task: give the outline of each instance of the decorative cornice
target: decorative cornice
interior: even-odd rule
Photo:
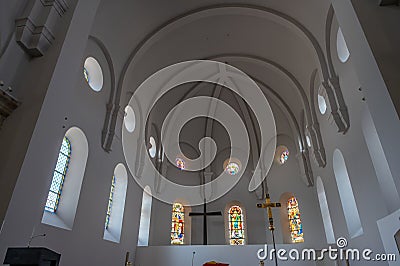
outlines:
[[[57,22],[65,13],[69,7],[66,0],[31,0],[28,10],[24,14],[24,16],[16,20],[16,41],[28,54],[34,57],[42,57],[52,44],[55,39],[53,32],[56,30]]]

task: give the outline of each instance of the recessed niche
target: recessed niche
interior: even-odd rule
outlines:
[[[102,89],[103,85],[103,74],[102,69],[100,65],[96,59],[92,57],[88,57],[85,61],[84,65],[83,72],[84,77],[91,89],[92,89],[97,92],[98,92]]]

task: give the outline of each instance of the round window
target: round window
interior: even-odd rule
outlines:
[[[94,91],[98,92],[102,89],[103,85],[103,74],[102,69],[100,65],[96,59],[92,57],[88,57],[85,61],[83,71],[83,75],[85,79],[89,85]]]

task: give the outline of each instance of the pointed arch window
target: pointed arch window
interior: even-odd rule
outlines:
[[[70,140],[66,137],[64,137],[59,153],[55,169],[53,173],[53,177],[45,207],[45,210],[54,214],[57,210],[61,195],[65,177],[67,173],[70,160],[71,156],[71,145]]]
[[[184,218],[185,214],[183,205],[180,203],[174,203],[173,205],[172,214],[172,218],[171,239],[171,244],[176,245],[180,245],[184,244]]]
[[[245,244],[244,217],[242,209],[238,206],[232,206],[229,210],[229,233],[230,245],[243,245]]]
[[[290,233],[291,239],[293,243],[299,243],[304,242],[304,239],[303,228],[300,216],[300,212],[297,199],[293,196],[288,199],[287,204],[287,208],[289,221]]]

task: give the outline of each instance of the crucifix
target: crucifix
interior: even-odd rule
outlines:
[[[207,207],[205,194],[204,192],[204,197],[203,212],[191,212],[190,211],[189,216],[203,216],[203,245],[207,245],[208,241],[207,232],[207,217],[210,216],[222,216],[222,212],[220,211],[211,212],[207,212]],[[203,174],[202,183],[205,184],[205,178]],[[207,174],[209,173],[204,173]]]
[[[211,212],[207,212],[207,205],[205,200],[203,206],[203,211],[202,213],[194,212],[189,213],[189,216],[203,216],[203,245],[207,245],[207,217],[210,216],[222,216],[222,212],[220,211]]]
[[[275,203],[271,202],[271,200],[269,195],[267,192],[266,196],[266,200],[265,203],[263,203],[257,204],[257,207],[260,208],[266,208],[268,212],[269,228],[270,232],[271,231],[273,243],[274,250],[276,251],[276,247],[274,235],[274,231],[275,227],[274,226],[272,212],[272,208],[277,207],[281,207],[281,203],[277,202]],[[277,265],[277,259],[276,252],[274,252],[275,265]]]

